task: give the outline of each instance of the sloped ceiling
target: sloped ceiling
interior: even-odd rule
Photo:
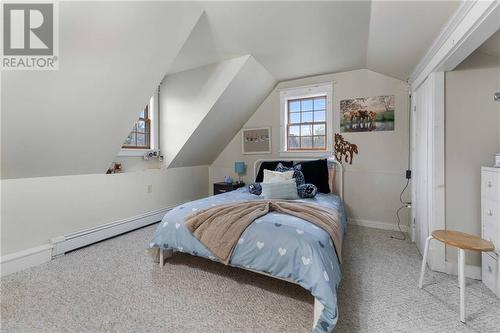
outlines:
[[[212,126],[219,127],[222,121],[232,123],[211,141],[218,145],[243,125],[248,110],[259,105],[257,98],[266,90],[252,86],[261,82],[265,88],[273,82],[305,76],[366,68],[405,80],[461,1],[416,1],[394,2],[390,1],[268,2],[64,2],[60,3],[59,27],[60,67],[58,71],[22,71],[2,72],[1,178],[12,178],[95,173],[103,173],[116,154],[140,111],[164,76],[247,55],[252,55],[228,86],[206,115],[201,117],[200,126],[191,132],[170,164],[176,166],[209,162],[215,150],[201,149],[204,138],[214,134],[206,130]],[[224,104],[233,105],[240,98],[243,113],[224,117],[218,110],[230,110]],[[248,99],[241,95],[244,85],[238,78],[246,72]],[[244,68],[255,68],[252,74]],[[261,77],[261,70],[267,73]]]
[[[8,71],[2,73],[1,178],[15,178],[92,173],[104,173],[136,119],[139,112],[147,102],[179,52],[202,12],[198,5],[168,2],[60,2],[59,40],[60,50],[58,71]]]
[[[279,81],[306,76],[365,68],[404,80],[408,79],[410,74],[462,1],[334,1],[312,2],[308,1],[286,2],[273,2],[203,2],[205,15],[169,71],[174,73],[242,55],[251,54]]]
[[[482,52],[490,55],[500,59],[500,30],[499,30],[495,33],[487,40],[480,46],[479,50]]]
[[[169,72],[173,73],[241,55],[250,54],[270,72],[277,80],[283,80],[320,73],[331,72],[365,67],[365,61],[370,15],[370,2],[348,1],[318,2],[301,1],[301,2],[217,2],[203,3],[206,19],[190,39]]]
[[[446,24],[448,19],[458,7],[460,1],[373,1],[371,7],[370,23],[366,68],[403,80],[407,80],[413,69],[424,55],[435,39]]]
[[[168,167],[179,167],[211,164],[256,110],[260,104],[268,95],[276,83],[275,79],[270,75],[268,71],[251,56],[246,56],[233,60],[228,60],[223,63],[238,61],[239,70],[235,73],[230,70],[226,70],[231,78],[226,87],[196,127],[190,134],[189,138],[171,161]],[[191,90],[192,100],[199,98],[197,90]],[[185,115],[188,110],[176,109],[177,113],[183,110]]]

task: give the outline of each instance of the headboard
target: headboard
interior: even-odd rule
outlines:
[[[328,163],[329,177],[329,184],[331,189],[339,195],[343,201],[344,188],[343,184],[344,178],[344,172],[343,165],[332,156],[326,158]],[[320,158],[288,158],[266,159],[259,159],[254,162],[253,179],[255,180],[261,164],[262,162],[266,162],[287,161],[296,162],[316,160]],[[335,180],[338,175],[339,177],[339,187],[335,186]]]

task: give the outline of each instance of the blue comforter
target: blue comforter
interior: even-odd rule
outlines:
[[[330,332],[335,327],[338,317],[336,290],[341,278],[340,265],[330,237],[326,231],[302,219],[288,215],[277,213],[269,213],[253,222],[244,232],[234,250],[231,258],[230,265],[259,271],[281,278],[293,281],[309,291],[319,301],[324,305],[324,310],[313,332]],[[198,210],[225,203],[253,200],[258,200],[262,198],[251,194],[245,187],[234,191],[186,203],[175,208],[167,213],[158,227],[150,244],[151,248],[171,249],[218,261],[209,250],[192,235],[184,225],[185,218]],[[347,223],[342,203],[339,197],[335,195],[318,193],[315,198],[299,200],[306,202],[337,209],[342,217],[342,224],[345,232]]]

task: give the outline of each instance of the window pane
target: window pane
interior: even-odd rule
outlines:
[[[300,100],[295,100],[297,101],[290,101],[289,104],[289,111],[292,112],[296,112],[300,111]]]
[[[325,135],[325,125],[323,124],[317,124],[319,125],[314,125],[314,135]]]
[[[137,133],[137,145],[140,146],[145,146],[146,144],[146,136],[145,134]]]
[[[326,111],[315,111],[314,114],[314,121],[317,122],[326,121]]]
[[[303,112],[302,115],[302,119],[301,121],[302,123],[307,122],[313,122],[313,112]]]
[[[309,111],[313,110],[313,99],[303,99],[301,102],[301,110],[304,111]]]
[[[301,137],[301,147],[302,149],[307,148],[312,148],[312,137]]]
[[[319,98],[315,98],[314,101],[314,110],[325,110],[326,108],[326,97],[321,97]]]
[[[301,125],[301,136],[311,136],[312,134],[312,125]]]
[[[299,136],[300,134],[299,130],[300,126],[296,125],[294,126],[290,126],[289,129],[289,135],[292,136]]]
[[[289,123],[300,123],[300,112],[296,112],[298,113],[290,113],[290,116]]]
[[[125,145],[130,146],[135,146],[136,144],[136,136],[135,132],[131,132],[133,133],[130,133],[125,142]]]
[[[288,140],[288,148],[295,149],[299,148],[299,137],[289,137]]]
[[[137,132],[142,132],[142,133],[146,132],[146,128],[145,121],[138,121],[137,124]]]
[[[130,133],[124,142],[123,145],[130,145],[133,139],[134,135],[134,133]]]
[[[144,109],[140,111],[139,115],[139,119],[137,120],[123,144],[126,148],[135,148],[133,147],[145,148],[150,146],[150,130],[149,115],[148,104]]]
[[[316,136],[318,137],[314,137],[314,148],[325,148],[325,136]]]

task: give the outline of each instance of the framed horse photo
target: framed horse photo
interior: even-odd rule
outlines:
[[[359,132],[382,131],[393,131],[395,126],[395,95],[388,95],[386,96],[367,97],[341,100],[340,103],[340,111],[341,115],[340,124],[340,132]]]

